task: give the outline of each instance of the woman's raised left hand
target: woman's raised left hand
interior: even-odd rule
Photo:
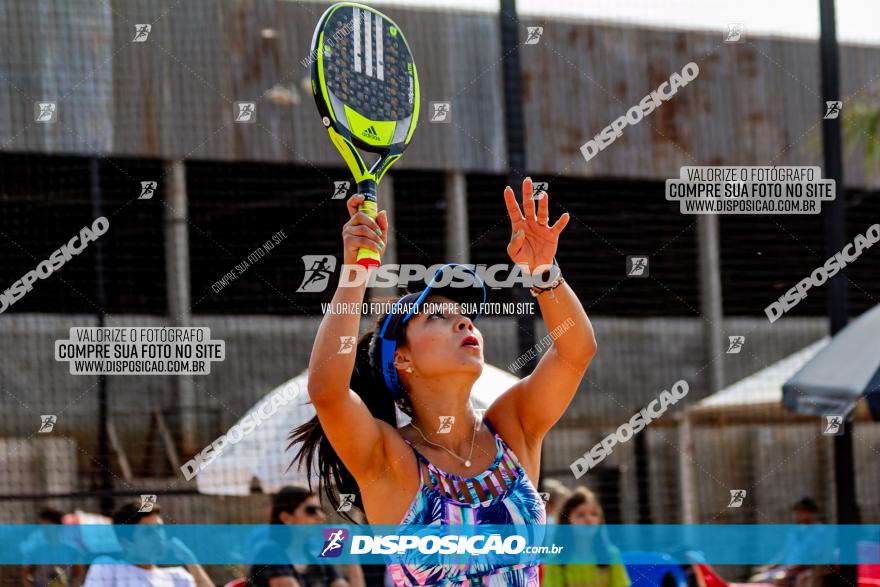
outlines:
[[[511,223],[512,236],[507,251],[512,261],[517,264],[526,264],[531,272],[538,267],[552,264],[557,249],[559,236],[570,220],[570,215],[566,212],[551,226],[549,222],[549,195],[545,192],[540,192],[536,211],[532,179],[527,177],[522,183],[522,200],[524,215],[516,201],[513,189],[508,185],[503,192]]]

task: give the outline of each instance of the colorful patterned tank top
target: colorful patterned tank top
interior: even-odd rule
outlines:
[[[487,419],[483,421],[495,438],[496,458],[486,471],[474,477],[464,478],[440,470],[433,465],[408,441],[416,456],[420,474],[421,486],[400,525],[399,534],[405,534],[407,525],[521,525],[534,526],[533,544],[541,543],[546,516],[544,503],[514,453],[493,428]],[[539,587],[538,565],[518,564],[499,567],[488,563],[462,562],[461,556],[451,564],[436,565],[420,563],[418,552],[412,551],[402,562],[398,559],[387,566],[395,585],[399,587],[422,586],[489,587]]]

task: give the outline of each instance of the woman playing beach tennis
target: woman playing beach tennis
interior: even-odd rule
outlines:
[[[355,352],[341,352],[340,340],[357,335],[361,316],[357,313],[324,315],[310,357],[308,390],[318,417],[293,432],[291,444],[303,443],[296,460],[307,467],[309,478],[313,454],[318,451],[318,473],[327,496],[336,501],[336,493],[352,493],[370,524],[413,525],[511,524],[528,525],[545,524],[544,505],[537,491],[542,440],[566,410],[597,348],[592,327],[574,291],[558,276],[550,282],[533,288],[547,330],[558,335],[532,373],[503,392],[481,417],[470,404],[471,389],[483,370],[483,337],[472,321],[477,317],[461,310],[486,299],[483,284],[474,276],[475,287],[434,286],[437,277],[424,291],[408,294],[361,339]],[[567,212],[554,225],[549,225],[547,193],[541,193],[536,207],[531,179],[523,181],[521,210],[510,187],[503,192],[513,231],[507,252],[514,263],[527,265],[530,273],[553,265],[559,237],[569,220]],[[471,585],[538,586],[536,565],[495,566],[478,561],[462,565],[421,565],[417,559],[389,566],[396,585]],[[375,221],[357,210],[363,196],[355,195],[347,202],[350,219],[343,228],[344,264],[352,267],[360,246],[382,252],[388,229],[387,215],[381,211]],[[366,284],[337,287],[332,305],[352,308],[364,301]],[[412,418],[411,424],[398,429],[395,405]]]

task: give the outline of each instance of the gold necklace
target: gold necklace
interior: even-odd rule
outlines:
[[[470,450],[467,459],[463,459],[452,451],[441,445],[429,441],[418,427],[411,421],[411,424],[419,433],[425,442],[429,444],[442,449],[462,462],[466,468],[469,468],[472,464],[470,459],[473,453],[475,436],[478,422],[477,424],[476,422],[473,430]]]

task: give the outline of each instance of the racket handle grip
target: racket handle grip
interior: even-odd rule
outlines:
[[[357,188],[359,193],[364,196],[364,200],[359,207],[359,211],[363,212],[373,219],[377,218],[378,210],[376,191],[376,183],[372,180],[366,180],[358,184]],[[378,253],[372,250],[365,248],[360,248],[357,253],[356,262],[360,265],[366,268],[380,265],[380,257]]]

